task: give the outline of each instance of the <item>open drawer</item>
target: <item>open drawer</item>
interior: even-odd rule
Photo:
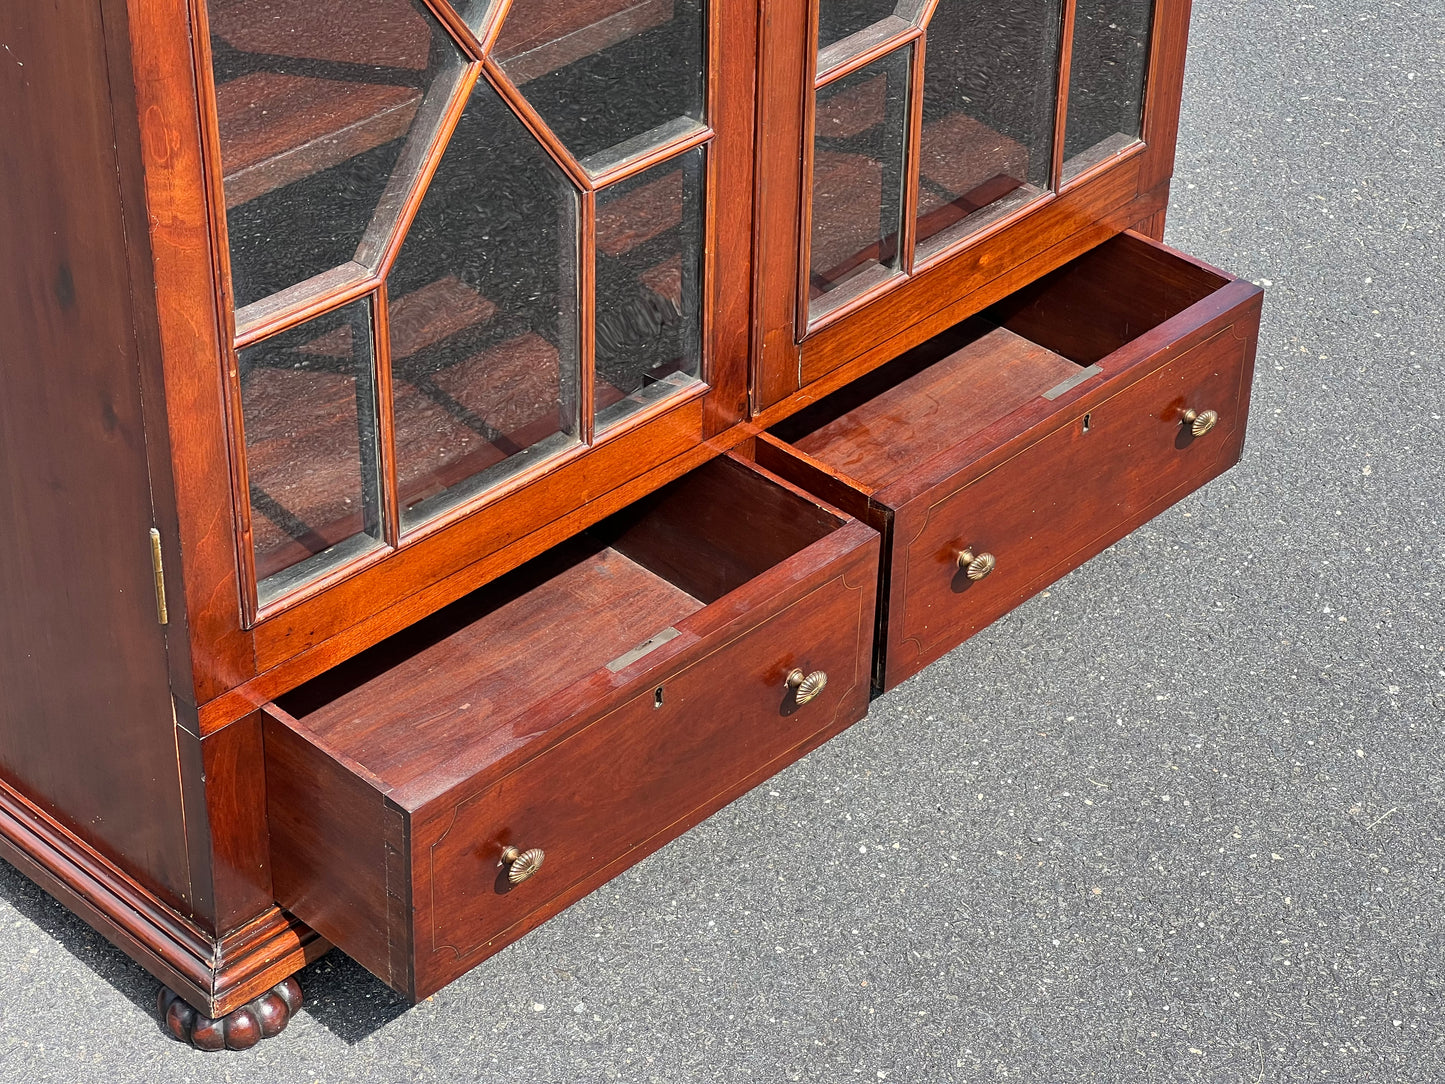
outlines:
[[[724,456],[504,578],[266,707],[265,744],[273,875],[277,901],[393,987],[420,1000],[852,722],[867,710],[878,562],[877,533],[738,459]]]
[[[884,574],[874,684],[888,689],[1237,461],[1241,453],[1262,301],[1260,289],[1135,234],[1112,239],[1007,299],[780,424],[757,440],[757,461],[877,527],[884,536]]]

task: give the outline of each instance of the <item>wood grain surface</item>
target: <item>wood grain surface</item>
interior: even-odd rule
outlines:
[[[6,4],[0,14],[0,41],[25,63],[0,63],[0,98],[6,103],[5,150],[0,156],[4,212],[0,235],[0,323],[5,327],[4,395],[0,397],[0,518],[5,530],[0,566],[0,776],[159,897],[183,909],[192,893],[164,628],[159,624],[149,536],[153,518],[135,320],[126,286],[130,273],[101,11],[97,5],[35,10]]]
[[[884,489],[938,448],[985,427],[1081,371],[1078,365],[1004,328],[993,328],[959,350],[902,381],[883,390],[855,408],[794,441],[800,449],[860,483],[868,492]]]
[[[267,709],[267,758],[277,899],[404,994],[423,997],[505,943],[537,910],[679,823],[824,729],[845,725],[866,711],[876,585],[877,535],[735,459],[715,461],[594,532],[595,544],[573,543]],[[507,842],[546,848],[554,857],[532,883],[502,891],[497,857]],[[828,672],[829,684],[815,700],[798,705],[783,680],[794,667]],[[780,519],[775,533],[736,513],[746,505]],[[657,648],[628,659],[629,650],[656,637]],[[738,521],[730,531],[717,530],[716,517]],[[408,884],[398,905],[398,876]]]
[[[1137,234],[1122,234],[783,422],[755,442],[758,461],[878,527],[884,537],[885,590],[877,681],[889,689],[1238,459],[1243,436],[1260,303],[1260,290]],[[956,558],[964,549],[994,553],[999,565],[977,583],[958,571]],[[1182,416],[1190,409],[1217,411],[1221,420],[1212,433],[1192,438]]]
[[[1231,323],[1199,346],[1085,411],[1089,422],[1075,411],[1049,435],[953,494],[924,495],[896,512],[887,687],[931,662],[1100,549],[1101,541],[1122,525],[1136,526],[1164,497],[1174,501],[1232,465],[1239,455],[1234,433],[1245,425],[1240,406],[1252,341]],[[957,553],[964,548],[994,554],[999,564],[988,578],[974,583],[957,569]],[[1188,407],[1217,410],[1221,420],[1209,435],[1193,438],[1181,418]]]

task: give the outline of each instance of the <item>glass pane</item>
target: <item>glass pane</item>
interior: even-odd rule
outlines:
[[[907,23],[913,23],[923,5],[923,0],[819,0],[819,38],[818,45],[820,50],[869,27],[895,14]],[[855,52],[850,46],[848,52]]]
[[[812,197],[812,217],[808,292],[814,315],[845,295],[829,296],[846,282],[867,283],[898,270],[898,240],[902,214],[902,185],[907,115],[907,82],[912,49],[904,47],[817,91]]]
[[[452,8],[459,13],[470,28],[481,37],[485,32],[484,25],[496,7],[499,0],[448,0]]]
[[[940,0],[927,32],[919,202],[918,241],[921,253],[934,251],[1045,192],[1050,182],[1061,29],[1061,0]]]
[[[1147,59],[1153,7],[1152,0],[1080,0],[1076,15],[1072,53],[1064,157],[1065,180],[1137,141],[1141,135]]]
[[[461,54],[422,4],[413,0],[208,0],[233,286],[238,309],[351,261],[387,190],[410,131],[437,117],[464,64]]]
[[[514,0],[493,53],[504,71],[575,157],[582,160],[661,128],[681,117],[705,120],[704,0]],[[666,132],[639,141],[647,147],[659,143]]]
[[[597,193],[596,346],[595,408],[599,430],[622,419],[642,405],[695,383],[700,376],[703,230],[703,148],[698,148]]]
[[[412,527],[578,439],[577,253],[576,194],[557,166],[486,81],[479,80],[387,279],[398,483],[403,527]]]
[[[372,322],[369,303],[365,298],[238,352],[256,573],[262,603],[381,544],[376,395],[373,378]]]

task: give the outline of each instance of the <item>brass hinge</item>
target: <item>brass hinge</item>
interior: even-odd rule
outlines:
[[[161,625],[166,625],[168,621],[168,612],[164,579],[163,561],[160,532],[154,526],[150,531],[151,552],[153,568],[158,620]]]

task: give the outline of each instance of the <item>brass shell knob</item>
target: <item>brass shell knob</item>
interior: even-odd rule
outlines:
[[[501,856],[503,865],[507,867],[507,879],[513,885],[519,884],[536,874],[543,865],[545,855],[543,849],[535,848],[522,851],[515,846],[507,846]]]
[[[1189,425],[1192,433],[1195,437],[1200,437],[1206,434],[1214,428],[1219,419],[1217,412],[1213,410],[1197,411],[1191,408],[1183,413],[1183,421]]]
[[[976,554],[971,547],[959,552],[957,556],[957,566],[971,581],[979,581],[984,579],[995,569],[997,562],[996,558],[993,554],[986,552]]]
[[[793,669],[786,678],[786,685],[793,690],[795,702],[800,705],[806,704],[823,691],[827,684],[828,678],[826,672],[819,670],[805,675],[801,669]]]

